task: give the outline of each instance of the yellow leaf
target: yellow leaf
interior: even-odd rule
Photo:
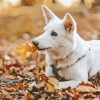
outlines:
[[[23,44],[19,46],[18,46],[13,50],[16,55],[20,55],[22,59],[22,60],[26,60],[26,58],[30,56],[30,54],[34,53],[37,49],[36,47],[28,43],[24,44]]]
[[[76,89],[76,91],[81,92],[90,92],[91,93],[92,92],[93,93],[98,91],[94,88],[89,86],[78,86]]]
[[[50,84],[54,85],[54,86],[58,84],[59,82],[56,78],[50,77],[48,81]]]
[[[47,82],[45,86],[46,88],[45,87],[46,92],[53,93],[55,92],[55,88],[52,84],[48,83]]]

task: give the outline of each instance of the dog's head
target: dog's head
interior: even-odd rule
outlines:
[[[74,46],[74,35],[76,32],[76,23],[72,16],[68,13],[66,14],[62,20],[57,17],[50,9],[45,6],[42,6],[43,14],[45,18],[46,24],[46,26],[44,28],[44,33],[38,37],[33,40],[32,43],[36,46],[37,46],[39,50],[44,50],[53,51],[51,52],[56,51],[62,51],[64,55],[65,51],[64,53],[65,50],[68,54],[73,48]]]

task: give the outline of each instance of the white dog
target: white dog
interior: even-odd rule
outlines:
[[[46,21],[46,25],[44,28],[44,33],[38,37],[33,40],[32,43],[36,46],[37,46],[40,51],[45,50],[47,66],[45,70],[45,73],[47,77],[51,77],[54,76],[65,81],[60,81],[58,85],[57,83],[57,87],[60,89],[70,87],[74,88],[80,83],[83,81],[86,82],[88,81],[88,76],[92,76],[98,72],[99,70],[100,72],[100,41],[92,40],[94,41],[86,41],[81,38],[77,33],[77,25],[73,17],[68,13],[66,14],[62,20],[57,17],[50,9],[45,6],[42,7],[42,8],[44,16]]]

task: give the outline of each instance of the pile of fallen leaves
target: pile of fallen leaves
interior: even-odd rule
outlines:
[[[37,56],[36,48],[33,46],[27,43],[16,47],[14,50],[14,51],[17,55],[21,55],[21,56],[24,61],[24,62],[22,62],[10,54],[6,54],[0,55],[0,62],[2,66],[1,68],[0,66],[0,100],[69,100],[88,99],[95,99],[99,100],[100,96],[100,73],[96,73],[98,74],[89,79],[90,82],[88,83],[80,83],[78,87],[74,89],[70,88],[70,87],[65,89],[59,90],[55,88],[55,83],[56,85],[59,81],[57,79],[53,78],[47,78],[44,73],[45,68],[46,64],[44,60],[44,56],[41,54],[39,52]],[[38,59],[34,60],[33,61],[32,57],[29,59],[26,58],[32,53],[34,53]],[[26,59],[27,61],[26,63],[25,61]]]

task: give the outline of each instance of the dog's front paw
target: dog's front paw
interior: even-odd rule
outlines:
[[[45,70],[45,75],[48,77],[54,76],[52,70],[52,68],[48,66],[47,66]]]
[[[67,87],[65,86],[63,86],[62,82],[58,82],[60,83],[54,84],[55,89],[63,89]]]
[[[55,89],[64,89],[68,87],[65,85],[64,86],[62,82],[60,82],[54,85],[55,87]]]
[[[58,85],[59,89],[65,89],[69,87],[74,88],[76,88],[77,87],[80,82],[81,84],[81,81],[75,81],[73,80],[69,81],[59,82],[59,87]]]
[[[66,84],[62,83],[64,82],[59,82],[59,85],[58,83],[56,87],[58,88],[56,89],[63,89],[67,88]]]
[[[97,73],[97,71],[95,70],[90,70],[89,75],[91,77]]]

